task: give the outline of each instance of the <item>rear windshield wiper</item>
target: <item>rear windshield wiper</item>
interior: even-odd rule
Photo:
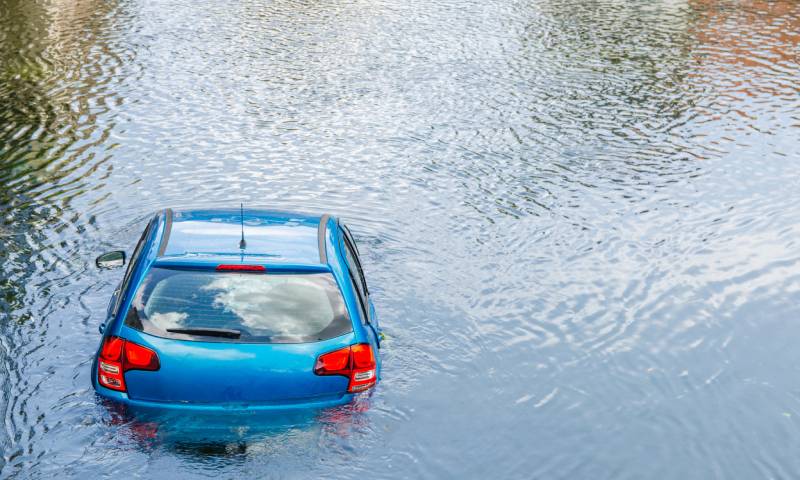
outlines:
[[[237,339],[240,338],[241,334],[240,330],[216,328],[169,328],[166,332],[191,335],[215,337],[220,337]]]

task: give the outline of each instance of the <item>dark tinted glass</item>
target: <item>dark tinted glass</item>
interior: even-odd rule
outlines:
[[[343,242],[345,254],[345,257],[353,286],[356,291],[361,309],[362,317],[362,323],[368,322],[368,306],[366,302],[366,297],[365,284],[355,255],[348,241]]]
[[[331,274],[275,274],[177,270],[154,268],[148,273],[134,300],[125,324],[152,334],[165,337],[209,341],[230,341],[246,343],[297,343],[317,341],[335,337],[353,331],[338,287]],[[241,332],[241,336],[235,339],[169,332],[177,329],[221,329]]]
[[[357,284],[358,290],[362,297],[365,296],[364,282],[354,253],[348,241],[344,241],[343,243],[345,247],[345,258],[350,272]]]

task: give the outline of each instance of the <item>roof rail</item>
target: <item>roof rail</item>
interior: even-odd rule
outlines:
[[[171,229],[173,220],[173,211],[170,207],[164,210],[165,218],[165,225],[164,230],[158,252],[157,257],[163,256],[171,233]]]
[[[327,264],[327,258],[325,237],[327,229],[327,225],[329,218],[330,220],[331,215],[327,214],[323,214],[320,219],[318,229],[318,245],[319,249],[320,261],[323,264]]]

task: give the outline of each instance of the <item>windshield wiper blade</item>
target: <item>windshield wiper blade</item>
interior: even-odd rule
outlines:
[[[232,329],[212,328],[169,328],[166,332],[201,336],[218,337],[237,339],[241,337],[241,331]]]

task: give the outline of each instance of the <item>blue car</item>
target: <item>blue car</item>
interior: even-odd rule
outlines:
[[[380,377],[380,327],[363,273],[356,243],[347,227],[331,215],[318,216],[250,209],[174,211],[168,208],[151,218],[129,260],[127,270],[112,298],[101,331],[103,338],[92,367],[92,383],[99,396],[134,407],[206,410],[252,409],[267,410],[333,406],[349,402],[356,394],[374,387]],[[121,250],[100,255],[95,261],[101,269],[125,265],[127,256]]]

